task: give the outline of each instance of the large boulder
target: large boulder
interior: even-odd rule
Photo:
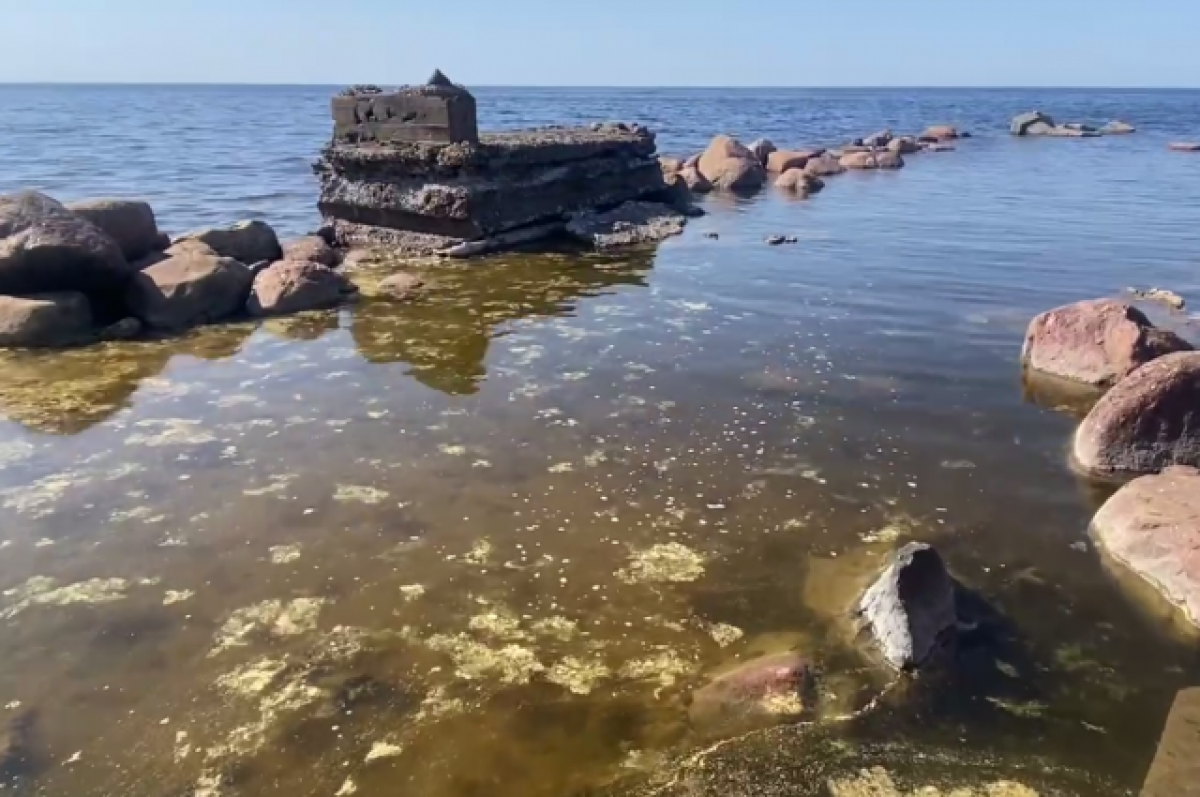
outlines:
[[[244,263],[253,263],[264,260],[273,261],[282,259],[283,251],[275,231],[267,223],[257,220],[238,222],[228,227],[212,228],[187,233],[175,241],[175,245],[188,241],[195,241],[208,246],[220,256],[234,259]]]
[[[844,169],[859,170],[898,169],[906,165],[903,159],[899,154],[889,151],[864,151],[860,152],[850,152],[843,155],[839,162]]]
[[[672,208],[656,203],[636,201],[625,203],[612,210],[604,212],[586,211],[576,214],[567,222],[566,232],[585,243],[589,244],[600,250],[604,250],[633,245],[658,242],[682,232],[687,219]]]
[[[794,715],[814,707],[816,690],[815,670],[800,653],[786,652],[758,657],[712,679],[709,683],[694,692],[689,710],[691,722],[701,726],[719,724],[723,726],[771,716]]]
[[[1076,431],[1073,452],[1077,464],[1089,473],[1100,476],[1121,476],[1156,472],[1173,465],[1200,466],[1200,352],[1178,352],[1164,355],[1135,370],[1119,382],[1098,401]]]
[[[716,189],[735,190],[753,190],[762,186],[766,178],[765,169],[754,153],[731,137],[722,135],[714,138],[701,157],[698,166],[700,172]]]
[[[1170,602],[1179,607],[1190,623],[1200,627],[1200,471],[1190,467],[1170,467],[1159,474],[1143,476],[1122,487],[1102,507],[1092,521],[1092,531],[1108,553],[1151,585]]]
[[[846,172],[846,167],[842,166],[838,158],[828,154],[823,154],[809,159],[804,167],[804,171],[808,174],[814,177],[822,177],[835,176]]]
[[[66,291],[77,291],[96,298],[119,296],[134,272],[114,240],[91,222],[69,211],[54,199],[36,192],[28,191],[0,196],[0,294],[17,296]]]
[[[0,296],[0,347],[60,347],[86,341],[92,334],[92,314],[89,302],[83,294],[76,292],[63,292],[23,297]]]
[[[775,182],[776,187],[796,192],[803,195],[808,195],[820,191],[824,186],[824,182],[819,178],[809,174],[800,168],[792,168],[783,173]]]
[[[132,262],[144,257],[152,252],[161,250],[165,242],[158,229],[154,212],[148,203],[141,201],[103,198],[72,203],[66,206],[69,211],[84,218],[104,232],[118,244],[126,260]]]
[[[1098,387],[1108,387],[1138,367],[1165,354],[1192,349],[1188,343],[1174,333],[1156,328],[1141,311],[1126,303],[1109,299],[1100,299],[1079,302],[1050,310],[1035,317],[1027,329],[1021,359],[1027,368]]]
[[[268,316],[335,307],[357,294],[357,288],[342,274],[318,263],[289,261],[281,261],[273,264],[261,272],[254,278],[252,290],[246,305],[247,312],[255,316]]]
[[[1037,110],[1014,117],[1010,123],[1010,133],[1017,136],[1038,135],[1043,135],[1048,133],[1056,126],[1054,120],[1049,116]]]
[[[251,276],[246,266],[235,259],[192,252],[186,252],[146,268],[131,281],[127,295],[127,306],[145,325],[160,329],[179,330],[224,319],[236,314],[242,309],[250,289]]]
[[[954,632],[957,622],[954,584],[940,556],[935,549],[924,543],[912,542],[900,549],[876,582],[865,593],[858,606],[858,613],[871,633],[884,659],[894,668],[906,671],[918,668],[930,659],[948,635]]]
[[[304,262],[315,262],[330,268],[335,268],[340,264],[341,258],[339,252],[327,243],[320,235],[311,235],[289,241],[282,246],[284,260]],[[260,261],[243,261],[249,263]],[[269,260],[268,257],[261,260]]]
[[[791,169],[803,169],[810,158],[809,154],[788,150],[776,150],[769,155],[766,162],[767,171],[781,175]]]

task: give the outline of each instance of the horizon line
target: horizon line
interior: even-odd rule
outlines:
[[[600,90],[867,90],[971,90],[994,91],[1012,90],[1063,91],[1081,90],[1088,91],[1191,91],[1200,90],[1200,85],[1153,86],[1149,85],[1003,85],[999,84],[969,85],[965,84],[915,85],[890,84],[884,85],[837,85],[733,84],[727,85],[667,84],[477,84],[464,83],[468,88],[487,89],[577,89]],[[125,81],[84,81],[0,81],[0,87],[235,87],[258,88],[291,87],[339,88],[366,83],[252,82],[173,81],[169,82]],[[420,85],[414,84],[385,83],[373,85],[389,86]]]

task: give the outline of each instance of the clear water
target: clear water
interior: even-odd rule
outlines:
[[[723,735],[689,720],[688,697],[711,673],[756,653],[798,648],[822,667],[822,697],[815,715],[714,752],[751,792],[817,794],[834,750],[871,749],[846,765],[885,759],[900,770],[918,754],[1032,781],[1051,772],[1084,779],[1083,795],[1137,791],[1174,691],[1196,680],[1198,648],[1159,605],[1144,601],[1089,545],[1085,526],[1102,493],[1072,476],[1063,453],[1075,419],[1028,395],[1016,364],[1029,316],[1061,302],[1158,284],[1200,303],[1200,259],[1193,228],[1200,159],[1165,151],[1166,141],[1200,136],[1200,92],[512,90],[478,91],[485,128],[625,118],[656,127],[663,152],[687,155],[718,131],[794,145],[832,143],[880,129],[955,123],[977,134],[954,153],[914,157],[901,173],[836,177],[817,198],[796,202],[770,189],[751,199],[707,198],[708,215],[656,250],[609,257],[504,255],[488,261],[423,269],[431,293],[411,307],[368,302],[339,312],[206,329],[174,341],[110,345],[61,354],[0,354],[0,707],[28,723],[33,763],[10,780],[31,795],[329,794],[530,795],[700,788],[679,769]],[[149,198],[171,231],[254,215],[293,235],[316,226],[310,162],[326,137],[329,88],[0,87],[0,191],[35,186],[62,198],[115,194]],[[846,608],[886,553],[907,537],[935,542],[958,577],[1004,615],[1006,631],[983,651],[964,652],[961,673],[898,690],[847,633]],[[1143,129],[1132,138],[1016,141],[1003,134],[1008,117],[1035,106],[1067,120],[1129,119]],[[1192,317],[1156,314],[1196,341]],[[787,789],[776,791],[782,749],[794,769]],[[798,235],[796,246],[766,247],[771,233]],[[365,281],[397,267],[383,261],[365,269]]]

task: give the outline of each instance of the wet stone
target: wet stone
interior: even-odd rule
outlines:
[[[921,543],[910,543],[899,550],[874,585],[869,588],[858,605],[858,613],[868,627],[883,658],[897,670],[916,670],[932,657],[957,624],[954,584],[939,554],[931,546]]]

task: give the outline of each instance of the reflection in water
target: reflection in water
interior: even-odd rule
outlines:
[[[906,783],[914,755],[934,761],[913,784],[1016,778],[1078,794],[1116,794],[1139,777],[1166,707],[1195,653],[1141,620],[1086,542],[1086,510],[1060,453],[1071,419],[1021,403],[1008,336],[974,332],[947,366],[929,356],[939,325],[891,311],[870,292],[839,292],[840,259],[824,265],[764,246],[724,248],[696,235],[666,244],[652,257],[505,256],[486,263],[422,268],[428,292],[412,304],[373,300],[369,284],[392,266],[362,265],[365,300],[350,308],[251,325],[206,328],[182,339],[4,360],[4,412],[30,429],[88,433],[52,438],[8,424],[0,438],[0,699],[29,751],[6,776],[43,794],[226,797],[411,793],[440,796],[730,791],[723,771],[771,789],[780,772],[819,779],[880,763]],[[956,668],[900,683],[862,648],[848,611],[889,552],[910,538],[936,543],[960,580],[981,596],[981,630],[959,651]],[[692,698],[713,676],[785,651],[799,653],[818,675],[805,701],[765,700],[752,715],[753,734],[738,737]],[[1034,755],[1053,765],[1046,773],[1021,768]]]

